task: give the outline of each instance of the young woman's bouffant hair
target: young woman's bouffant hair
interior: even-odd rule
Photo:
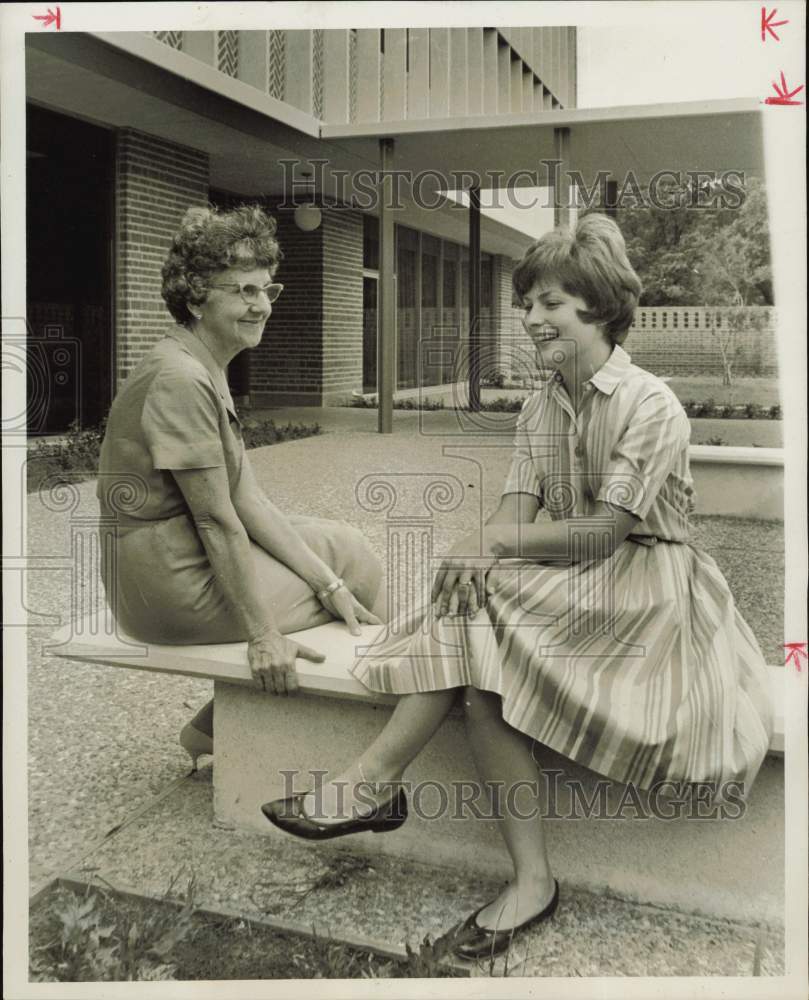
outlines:
[[[220,211],[214,206],[190,208],[185,214],[162,269],[162,296],[173,318],[182,326],[189,326],[192,320],[188,306],[204,304],[208,294],[207,283],[212,276],[230,267],[237,267],[249,270],[259,267],[268,269],[272,278],[283,255],[275,237],[276,223],[259,205],[241,205],[229,211]]]
[[[545,234],[529,248],[513,273],[514,302],[522,300],[536,283],[556,282],[566,293],[583,299],[589,307],[587,312],[579,311],[578,315],[583,322],[601,324],[613,343],[622,343],[632,322],[643,286],[627,258],[624,239],[616,223],[604,214],[591,213],[580,218],[574,229],[561,228]]]

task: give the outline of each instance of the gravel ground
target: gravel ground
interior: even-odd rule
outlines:
[[[428,933],[434,939],[499,892],[498,881],[452,868],[439,868],[400,858],[350,853],[340,843],[312,844],[289,837],[219,829],[211,824],[211,768],[207,768],[179,784],[174,794],[155,804],[154,809],[87,853],[73,870],[77,878],[88,879],[95,873],[115,886],[137,886],[144,892],[162,896],[174,876],[181,887],[193,875],[197,905],[216,911],[226,909],[248,918],[265,917],[294,922],[306,930],[315,928],[319,935],[340,937],[341,930],[400,949],[407,942],[416,948]],[[544,977],[617,976],[752,976],[757,948],[762,976],[783,975],[783,934],[777,926],[747,924],[654,907],[560,883],[561,905],[554,919],[516,938],[507,964],[511,975]],[[473,968],[473,975],[489,975],[488,961]],[[507,969],[502,959],[495,964],[494,975],[502,976]]]

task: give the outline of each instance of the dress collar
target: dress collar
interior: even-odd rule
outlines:
[[[227,409],[235,415],[235,408],[229,388],[225,371],[219,366],[206,346],[195,334],[183,327],[177,325],[170,330],[168,335],[180,343],[185,349],[190,354],[204,366],[211,376],[215,387],[219,395],[225,402]]]
[[[601,368],[592,375],[587,381],[591,382],[597,389],[607,395],[611,395],[628,373],[631,363],[631,357],[620,345],[616,344],[610,356]]]

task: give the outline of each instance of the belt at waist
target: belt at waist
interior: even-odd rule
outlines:
[[[681,544],[685,543],[681,540],[662,538],[658,536],[631,534],[627,536],[627,540],[649,547],[652,547],[660,542],[664,542],[670,544]]]

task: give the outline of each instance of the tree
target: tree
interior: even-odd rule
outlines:
[[[733,366],[739,358],[741,348],[739,341],[739,334],[753,330],[759,333],[765,329],[769,322],[769,317],[764,310],[759,311],[743,305],[739,304],[731,307],[712,307],[708,313],[711,335],[719,350],[722,363],[722,385],[728,387],[732,386]]]
[[[719,350],[723,367],[723,386],[732,385],[732,367],[740,355],[739,334],[753,329],[760,333],[768,323],[768,315],[745,307],[773,304],[766,194],[762,183],[752,177],[746,184],[746,199],[729,222],[699,236],[698,267],[704,305],[713,307],[710,314],[711,334]]]
[[[629,258],[644,285],[640,305],[655,306],[773,304],[766,194],[763,182],[749,176],[745,183],[745,199],[738,208],[723,207],[718,188],[704,187],[696,193],[692,185],[672,182],[656,188],[656,203],[671,207],[655,207],[646,190],[642,205],[618,208],[618,221],[625,238]],[[705,207],[694,207],[696,201]]]
[[[697,234],[700,282],[704,305],[773,305],[769,233],[768,229],[766,195],[762,183],[752,178],[747,183],[747,197],[730,222]]]

